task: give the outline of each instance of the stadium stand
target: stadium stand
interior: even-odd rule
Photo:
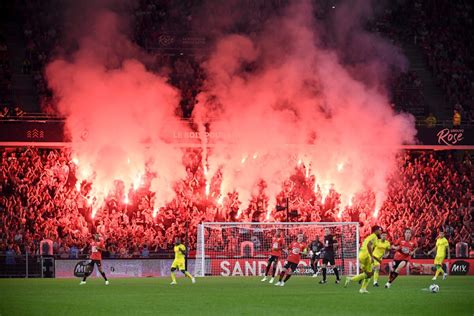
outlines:
[[[124,190],[118,187],[115,193],[109,197],[106,204],[92,220],[87,200],[89,185],[83,182],[79,193],[75,187],[75,167],[67,150],[53,150],[28,148],[2,150],[2,167],[0,175],[0,230],[1,235],[0,248],[2,252],[13,251],[19,254],[26,250],[33,254],[39,252],[39,241],[47,237],[54,239],[54,253],[61,257],[71,256],[85,247],[92,231],[105,235],[110,249],[110,257],[140,257],[145,248],[152,254],[170,249],[175,236],[183,234],[189,225],[189,245],[195,245],[196,225],[202,221],[263,221],[265,216],[262,206],[268,198],[263,193],[253,197],[238,219],[236,214],[239,207],[238,195],[230,194],[221,205],[205,195],[205,181],[199,150],[187,150],[183,161],[187,167],[187,177],[175,186],[176,198],[161,209],[156,219],[152,217],[152,197],[146,185],[135,193],[129,192],[130,204],[123,203]],[[380,211],[379,222],[388,230],[391,239],[399,239],[405,226],[412,227],[421,245],[420,256],[432,246],[437,229],[444,227],[452,243],[465,242],[472,248],[472,220],[474,208],[472,208],[473,170],[471,159],[467,154],[462,160],[448,152],[409,152],[398,157],[398,172],[391,177],[388,197]],[[279,204],[283,206],[285,198],[289,198],[290,209],[297,212],[288,221],[353,221],[361,223],[361,235],[366,234],[370,226],[374,204],[374,195],[369,192],[355,196],[353,206],[344,211],[342,219],[337,218],[339,206],[338,193],[332,190],[323,204],[320,192],[313,193],[314,177],[307,179],[302,169],[296,169],[294,175],[285,181],[284,188],[279,197]],[[286,221],[285,211],[275,214],[275,221]],[[210,193],[211,197],[217,194],[218,187]]]

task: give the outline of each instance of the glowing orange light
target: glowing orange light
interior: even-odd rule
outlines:
[[[209,196],[210,190],[210,183],[208,182],[206,182],[206,185],[205,190],[206,196]]]
[[[268,222],[269,218],[270,220],[271,210],[268,210],[266,214],[266,217],[265,217]]]
[[[342,171],[344,167],[344,163],[342,162],[341,162],[337,164],[337,171],[340,172]]]

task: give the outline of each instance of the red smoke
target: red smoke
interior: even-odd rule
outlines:
[[[268,20],[262,30],[251,37],[240,34],[225,35],[216,41],[215,48],[203,64],[207,79],[192,117],[202,135],[203,161],[208,191],[215,173],[222,172],[221,196],[218,201],[228,192],[237,191],[244,208],[262,179],[266,182],[266,193],[269,198],[268,219],[272,218],[276,197],[284,180],[292,174],[297,164],[304,165],[308,177],[314,175],[316,179],[315,191],[320,191],[324,199],[332,185],[341,195],[342,207],[349,205],[354,194],[368,189],[376,193],[377,210],[383,201],[387,187],[386,179],[394,168],[395,156],[401,144],[413,140],[415,133],[413,119],[408,115],[393,113],[382,83],[383,76],[374,65],[384,64],[377,55],[368,63],[345,65],[336,51],[321,45],[321,27],[315,24],[309,2],[297,1],[297,5],[289,6],[284,15]],[[95,212],[112,189],[115,180],[122,180],[127,189],[135,189],[146,170],[157,174],[150,189],[156,193],[155,210],[174,197],[173,183],[185,176],[180,150],[169,140],[170,131],[183,131],[187,129],[174,113],[179,103],[179,92],[167,83],[164,77],[148,71],[141,61],[144,55],[121,33],[117,16],[109,12],[95,14],[93,29],[80,37],[79,50],[70,58],[56,59],[46,69],[48,81],[58,101],[59,110],[67,117],[67,126],[72,138],[72,147],[79,166],[79,178],[93,182],[92,196],[97,197]],[[211,132],[219,132],[218,136],[209,140],[205,135],[206,125]],[[388,45],[378,42],[383,49],[397,55]]]
[[[222,132],[207,160],[211,174],[222,168],[223,175],[222,194],[236,190],[245,206],[260,179],[264,179],[268,185],[266,189],[272,207],[276,196],[281,190],[282,181],[290,175],[298,162],[303,163],[309,175],[316,175],[316,184],[324,197],[332,185],[341,195],[342,207],[351,204],[351,199],[356,193],[369,189],[376,194],[376,211],[381,207],[387,189],[386,180],[395,165],[395,156],[401,144],[412,140],[415,134],[413,119],[409,115],[397,114],[391,109],[387,96],[373,80],[357,81],[352,74],[354,68],[342,65],[336,53],[319,45],[319,37],[309,2],[299,2],[288,9],[285,16],[268,21],[261,33],[252,38],[241,35],[228,35],[219,40],[214,51],[204,66],[208,77],[204,91],[199,98],[200,102],[194,113],[196,121],[210,124],[210,130]],[[269,217],[273,208],[267,208]],[[250,159],[254,154],[258,158]]]
[[[155,211],[159,205],[175,196],[170,184],[185,176],[185,172],[181,164],[181,151],[171,144],[168,130],[185,131],[184,124],[173,114],[179,102],[178,91],[167,83],[165,78],[146,70],[144,64],[131,56],[138,56],[136,48],[118,31],[120,27],[118,16],[107,11],[96,14],[94,31],[81,38],[79,42],[79,50],[69,59],[57,59],[47,66],[46,72],[49,84],[58,100],[58,108],[67,118],[67,128],[71,135],[73,152],[78,161],[79,181],[88,180],[93,182],[91,197],[96,197],[99,201],[95,204],[94,213],[111,191],[115,180],[123,180],[127,192],[139,185],[141,176],[147,171],[158,174],[151,184],[151,188],[156,194]]]

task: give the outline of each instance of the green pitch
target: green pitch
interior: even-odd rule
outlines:
[[[358,284],[350,284],[348,288],[334,284],[333,278],[329,278],[329,283],[324,285],[317,284],[318,279],[307,277],[295,277],[289,280],[285,287],[277,287],[266,283],[260,282],[260,278],[238,277],[229,278],[219,277],[198,278],[196,284],[191,284],[189,279],[179,278],[176,286],[169,286],[170,280],[165,278],[111,279],[109,286],[105,286],[102,279],[95,278],[88,281],[86,285],[79,286],[79,279],[0,279],[0,315],[151,315],[327,315],[474,315],[474,277],[453,277],[445,281],[439,281],[440,292],[435,294],[422,290],[432,283],[429,277],[399,277],[390,289],[368,287],[370,294],[364,295],[358,294]],[[386,279],[382,278],[380,283],[384,284]]]

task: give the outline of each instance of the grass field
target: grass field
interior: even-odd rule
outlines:
[[[317,280],[309,277],[294,277],[283,288],[260,282],[260,278],[238,277],[229,278],[219,277],[198,278],[196,284],[191,284],[190,280],[179,278],[177,286],[170,286],[167,278],[112,279],[109,286],[105,286],[102,279],[90,279],[85,286],[78,286],[79,279],[0,279],[0,315],[159,315],[355,315],[474,315],[474,277],[451,277],[444,281],[439,281],[440,291],[437,295],[424,290],[432,283],[429,277],[400,277],[390,289],[368,287],[371,294],[365,295],[358,294],[358,284],[352,284],[347,288],[333,283],[333,279],[326,285],[317,284]],[[381,285],[387,280],[382,278]]]

